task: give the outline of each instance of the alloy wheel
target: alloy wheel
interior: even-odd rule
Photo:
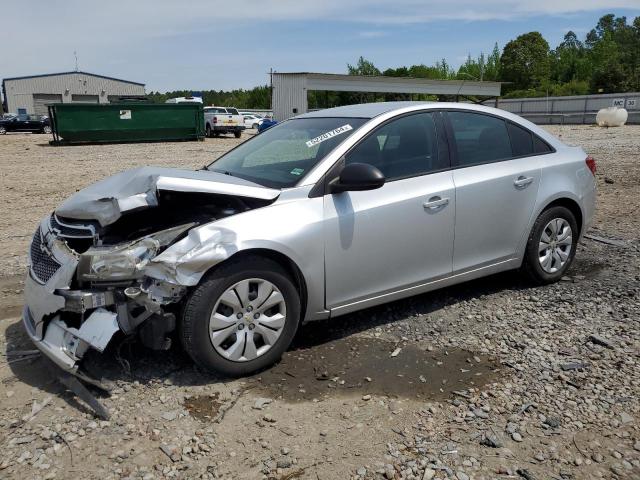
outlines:
[[[225,358],[232,361],[241,362],[249,361],[261,356],[271,349],[280,337],[286,322],[286,305],[284,297],[275,285],[267,280],[256,278],[243,280],[228,288],[217,301],[212,311],[209,323],[209,333],[211,342],[217,352]]]
[[[547,273],[556,273],[564,267],[570,256],[573,244],[572,231],[570,224],[565,218],[555,218],[548,222],[542,231],[538,250],[539,262],[543,270]]]
[[[50,134],[52,131],[50,126],[46,126],[43,128],[43,132],[46,134]]]

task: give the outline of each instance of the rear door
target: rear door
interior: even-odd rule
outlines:
[[[447,111],[446,115],[452,144],[454,168],[453,175],[456,195],[456,219],[453,264],[453,272],[457,273],[515,258],[518,247],[528,225],[533,211],[540,181],[541,170],[533,154],[531,133],[497,116],[467,111]],[[518,133],[529,134],[528,141],[521,135],[518,140]]]
[[[425,283],[429,280],[448,276],[451,272],[452,262],[455,198],[444,129],[440,128],[439,114],[422,112],[393,119],[379,127],[366,137],[345,156],[345,163],[368,163],[378,168],[385,175],[386,183],[380,189],[329,194],[324,197],[325,236],[326,300],[327,308],[334,309],[370,298]]]

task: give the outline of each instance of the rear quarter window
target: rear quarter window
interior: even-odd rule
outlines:
[[[534,152],[532,133],[525,129],[513,123],[508,122],[507,127],[511,143],[512,151],[514,157],[532,155]]]
[[[553,151],[552,147],[539,137],[537,135],[533,134],[533,145],[534,151],[536,154],[540,154],[553,152]]]

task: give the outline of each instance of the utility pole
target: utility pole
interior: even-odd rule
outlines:
[[[269,71],[270,77],[270,86],[269,105],[269,109],[272,110],[273,106],[273,68],[270,68],[270,73]]]

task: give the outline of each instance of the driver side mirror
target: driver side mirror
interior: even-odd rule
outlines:
[[[330,182],[330,193],[338,193],[348,191],[361,191],[377,189],[383,186],[385,182],[385,177],[379,169],[369,164],[361,163],[353,163],[345,166],[341,171],[339,177]]]

